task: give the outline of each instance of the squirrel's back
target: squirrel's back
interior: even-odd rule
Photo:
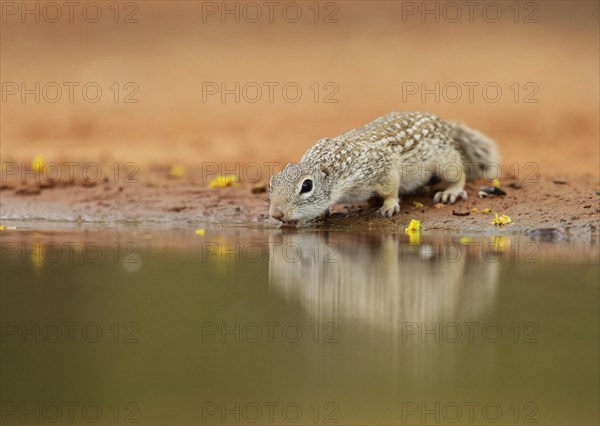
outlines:
[[[483,134],[468,127],[462,123],[447,121],[431,113],[415,112],[391,112],[359,128],[353,129],[334,138],[321,139],[306,152],[300,162],[328,162],[343,161],[352,164],[353,153],[358,150],[366,150],[373,151],[379,148],[391,151],[400,155],[405,154],[433,139],[445,139],[454,145],[461,155],[468,179],[474,179],[484,176],[493,176],[500,159],[495,142]]]

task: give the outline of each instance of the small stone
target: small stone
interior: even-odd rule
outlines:
[[[470,215],[470,211],[457,211],[453,210],[452,213],[455,216],[468,216]]]
[[[41,189],[37,187],[25,187],[19,189],[15,191],[15,195],[37,195],[41,193]]]
[[[257,183],[259,184],[255,184],[252,188],[251,191],[253,194],[257,194],[266,193],[267,191],[267,185],[264,183]]]
[[[54,181],[51,180],[49,181],[42,182],[38,184],[38,188],[42,190],[44,189],[53,188],[55,185]]]
[[[497,196],[502,196],[506,195],[506,192],[500,188],[492,186],[487,186],[481,188],[478,194],[480,198],[484,197]]]
[[[182,211],[187,209],[189,207],[185,206],[174,206],[176,207],[172,207],[168,209],[167,210],[167,211],[172,212],[178,213]]]
[[[562,185],[567,184],[567,181],[565,179],[559,178],[553,178],[552,181],[553,183]]]

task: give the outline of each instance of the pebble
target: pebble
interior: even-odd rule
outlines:
[[[260,183],[255,185],[254,185],[251,190],[252,193],[254,194],[258,194],[267,192],[267,185],[264,183]]]
[[[480,198],[484,198],[492,196],[502,196],[506,195],[506,192],[500,188],[492,186],[485,186],[487,187],[482,187],[478,193],[478,197]]]
[[[41,189],[40,189],[36,187],[25,187],[19,189],[15,191],[15,195],[37,195],[41,193]]]

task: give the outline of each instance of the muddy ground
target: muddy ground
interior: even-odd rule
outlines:
[[[279,227],[279,222],[268,217],[268,195],[265,183],[241,182],[225,187],[212,188],[199,176],[171,177],[168,170],[158,169],[140,175],[137,183],[116,183],[107,178],[94,181],[80,179],[55,181],[39,178],[39,182],[20,183],[16,177],[4,184],[0,193],[3,220],[7,223],[11,220],[29,221],[44,220],[64,222],[104,224],[108,227],[119,224],[136,224],[163,227],[198,227],[207,224]],[[536,182],[520,182],[510,177],[500,182],[506,195],[487,198],[478,197],[479,190],[490,182],[483,180],[467,183],[469,199],[452,205],[434,205],[432,198],[434,189],[405,197],[401,203],[402,213],[392,218],[378,217],[375,213],[379,201],[375,199],[359,205],[332,205],[328,216],[310,223],[305,227],[350,230],[370,229],[401,232],[411,219],[419,219],[426,230],[454,231],[466,234],[524,234],[536,229],[555,228],[557,233],[533,235],[543,239],[569,239],[592,242],[598,240],[598,224],[600,189],[596,180],[590,176],[578,178],[539,176]],[[500,227],[490,224],[496,213],[507,215],[513,220],[512,224]],[[491,209],[490,213],[482,213],[483,209]]]

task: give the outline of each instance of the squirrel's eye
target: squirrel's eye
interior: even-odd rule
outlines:
[[[313,186],[312,180],[308,179],[305,179],[302,184],[301,190],[300,193],[301,194],[309,192],[312,190]]]

